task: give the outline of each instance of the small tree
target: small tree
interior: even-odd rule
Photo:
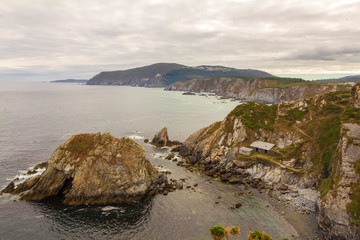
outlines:
[[[230,232],[234,237],[238,237],[240,234],[240,228],[238,226],[234,226],[232,227],[231,228],[231,232]]]
[[[265,232],[261,233],[260,231],[256,230],[255,231],[250,233],[248,236],[248,240],[272,240],[272,238],[267,234]]]
[[[214,240],[222,240],[225,236],[225,229],[224,227],[220,225],[215,225],[217,226],[213,226],[209,228],[210,233]]]

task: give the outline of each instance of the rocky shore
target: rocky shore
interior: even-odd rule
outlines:
[[[198,170],[218,180],[244,184],[249,187],[256,188],[292,206],[303,213],[318,213],[318,225],[323,231],[326,239],[359,239],[358,211],[359,199],[357,191],[359,184],[359,177],[358,166],[360,159],[360,128],[360,117],[358,107],[359,85],[350,92],[340,91],[321,95],[315,98],[306,99],[269,106],[259,103],[246,103],[237,107],[222,121],[208,126],[189,136],[184,143],[180,146],[179,153],[186,161],[177,163],[193,171]],[[249,156],[239,153],[239,148],[243,146],[248,147],[252,142],[257,140],[270,142],[276,144],[269,154],[263,154],[255,152]]]
[[[277,103],[296,100],[308,97],[311,97],[322,94],[326,92],[339,90],[345,88],[342,86],[327,84],[311,84],[309,83],[296,85],[282,86],[278,86],[266,85],[266,82],[271,82],[271,80],[254,79],[250,80],[239,77],[221,77],[219,78],[212,78],[196,79],[184,82],[177,82],[169,86],[165,87],[165,90],[172,91],[183,91],[187,93],[198,93],[205,92],[212,93],[224,98],[230,98],[242,101],[255,101],[272,104]]]

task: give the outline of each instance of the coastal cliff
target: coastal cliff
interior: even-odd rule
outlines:
[[[341,86],[328,84],[316,84],[300,79],[265,78],[224,77],[221,77],[219,78],[214,78],[196,79],[184,82],[177,82],[165,88],[165,90],[174,91],[199,92],[206,92],[213,93],[219,96],[245,101],[256,101],[266,103],[280,103],[280,102],[297,100],[302,98],[311,97],[330,91],[338,90],[345,87]]]
[[[90,85],[122,85],[146,87],[164,87],[176,82],[183,81],[187,81],[193,79],[199,79],[209,77],[234,76],[253,77],[272,77],[272,75],[266,72],[252,69],[239,69],[220,66],[209,66],[205,65],[193,67],[172,63],[158,63],[147,66],[125,70],[102,72],[96,75],[85,84]]]
[[[153,167],[148,160],[142,147],[131,139],[123,138],[119,139],[112,136],[108,133],[98,134],[81,134],[73,136],[55,150],[47,164],[46,170],[40,175],[35,176],[27,180],[14,188],[14,182],[10,183],[2,192],[16,194],[23,192],[20,196],[22,200],[31,200],[38,201],[50,197],[58,197],[66,204],[72,205],[79,204],[120,202],[138,200],[147,195],[151,195],[162,191],[168,185],[166,176]]]
[[[186,158],[188,163],[194,165],[207,174],[216,178],[233,183],[244,183],[260,189],[264,189],[273,196],[287,202],[301,211],[308,212],[316,212],[319,207],[319,225],[324,231],[326,239],[359,239],[360,230],[359,226],[360,206],[359,182],[360,134],[360,111],[357,107],[360,87],[356,86],[352,91],[342,91],[330,92],[311,98],[277,104],[269,106],[258,102],[250,102],[239,105],[222,121],[215,123],[196,132],[189,137],[180,148],[180,154]],[[268,154],[255,152],[248,156],[239,152],[240,147],[248,147],[255,141],[271,142],[276,145]]]

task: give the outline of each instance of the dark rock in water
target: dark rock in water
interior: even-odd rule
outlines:
[[[40,178],[40,175],[36,175],[26,180],[22,183],[15,187],[14,181],[13,181],[4,189],[1,191],[4,193],[18,194],[28,190],[32,188],[37,182]]]
[[[38,171],[34,170],[30,170],[25,174],[30,175],[34,174]]]
[[[170,154],[166,157],[164,158],[167,160],[171,160],[176,156],[174,155],[176,154],[172,153]]]
[[[14,191],[15,187],[14,181],[13,181],[9,184],[7,184],[9,185],[0,192],[2,193],[12,193]]]
[[[148,139],[144,139],[144,143],[148,143],[150,141]]]
[[[47,168],[48,163],[46,162],[42,162],[44,163],[41,163],[35,166],[34,169],[35,170],[46,168]]]
[[[73,136],[63,144],[56,149],[48,162],[48,166],[44,173],[29,179],[15,189],[11,186],[3,190],[15,192],[22,190],[30,190],[26,193],[21,195],[21,200],[41,200],[53,196],[60,196],[65,204],[82,204],[97,203],[124,202],[141,199],[153,190],[155,193],[163,183],[167,184],[167,179],[165,175],[158,172],[149,162],[142,147],[133,140],[126,138],[119,139],[112,136],[108,133],[98,134],[82,134]]]
[[[195,93],[189,92],[186,92],[182,93],[182,95],[197,95]]]
[[[13,190],[12,194],[17,194],[21,193],[30,189],[37,183],[40,178],[40,175],[36,175],[28,179],[22,183],[18,185],[14,191]]]
[[[169,142],[168,133],[167,134],[167,129],[166,127],[161,130],[162,131],[157,132],[151,142],[154,145],[158,147],[168,146]]]
[[[240,208],[242,205],[242,203],[236,203],[235,206],[235,208]]]
[[[170,141],[168,136],[167,129],[165,126],[161,131],[157,132],[154,137],[150,143],[156,146],[157,147],[162,147],[167,146],[172,147],[177,146],[182,144],[181,142],[177,141]]]

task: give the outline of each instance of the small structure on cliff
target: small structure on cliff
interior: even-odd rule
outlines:
[[[250,148],[254,149],[256,152],[260,152],[263,153],[268,154],[271,149],[276,145],[271,143],[259,141],[256,141],[254,142],[250,145]]]
[[[248,156],[250,156],[253,150],[252,148],[244,147],[240,147],[239,152],[241,154]]]

